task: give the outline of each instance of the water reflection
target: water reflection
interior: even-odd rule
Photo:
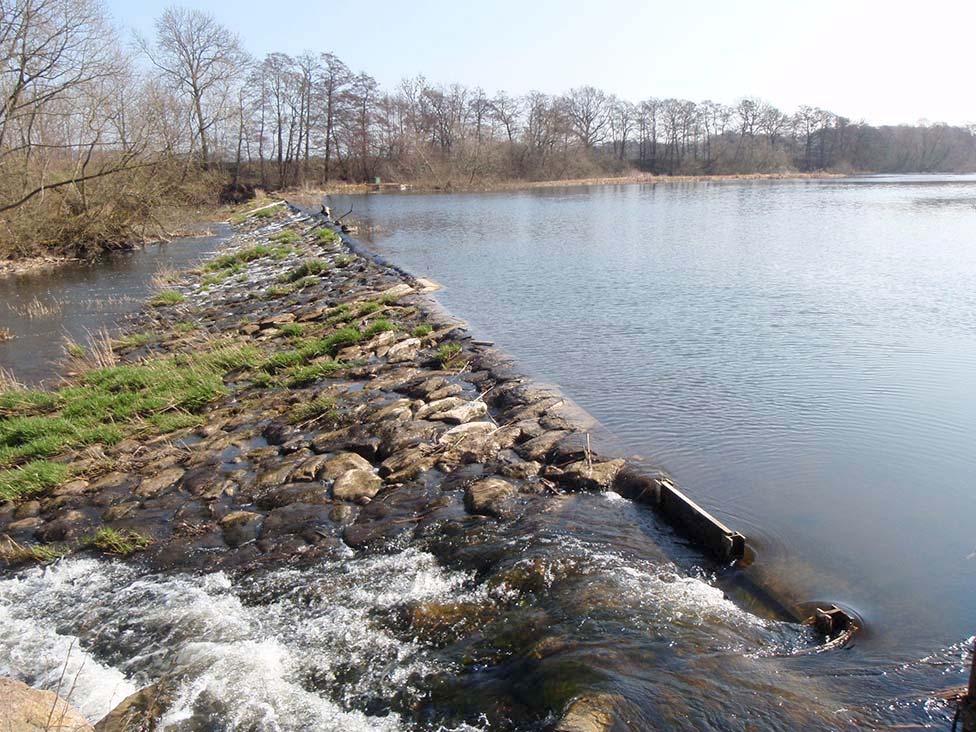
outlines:
[[[229,233],[227,226],[219,225],[210,236],[176,239],[169,243],[149,245],[128,252],[118,253],[90,262],[77,262],[51,269],[0,278],[0,329],[6,329],[14,336],[12,340],[0,343],[0,367],[10,370],[22,381],[34,383],[56,376],[66,337],[78,342],[86,341],[88,336],[104,328],[114,329],[121,317],[142,307],[152,288],[152,278],[157,272],[187,268],[211,254]]]

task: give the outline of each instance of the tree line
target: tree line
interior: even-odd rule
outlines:
[[[924,172],[976,170],[976,128],[935,124],[875,126],[809,105],[787,113],[761,99],[743,98],[732,104],[654,97],[632,102],[587,85],[557,95],[537,91],[516,95],[413,77],[385,90],[367,73],[354,70],[328,51],[250,57],[237,36],[206,12],[175,7],[163,11],[150,35],[127,43],[111,25],[100,0],[0,0],[0,251],[73,237],[79,245],[130,238],[141,228],[146,237],[167,229],[167,211],[207,202],[227,181],[273,189],[379,178],[441,186],[471,186],[505,180],[539,180],[617,174],[636,170],[660,174],[784,173],[793,171]]]

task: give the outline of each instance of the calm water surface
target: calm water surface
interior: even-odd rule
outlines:
[[[558,385],[613,432],[631,451],[668,470],[691,495],[749,538],[758,560],[750,571],[793,601],[828,600],[844,603],[864,616],[868,626],[855,651],[865,663],[915,659],[968,638],[976,629],[976,260],[976,177],[909,176],[820,181],[584,187],[484,194],[367,196],[332,201],[369,225],[371,245],[415,274],[431,277],[445,286],[438,299],[516,358],[535,376]]]
[[[13,371],[19,380],[35,383],[57,375],[66,337],[82,344],[103,329],[114,330],[122,317],[141,308],[153,290],[152,276],[159,271],[189,268],[211,254],[230,232],[222,225],[215,228],[212,236],[173,239],[170,243],[150,245],[88,262],[73,263],[53,269],[0,278],[0,326],[15,335],[13,340],[0,343],[0,367]]]

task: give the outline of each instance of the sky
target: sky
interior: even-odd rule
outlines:
[[[802,103],[823,107],[854,120],[882,124],[927,122],[976,123],[973,45],[976,2],[960,0],[927,0],[923,3],[900,0],[736,0],[655,1],[493,0],[487,3],[378,0],[340,3],[291,0],[196,0],[185,5],[208,11],[240,37],[246,49],[257,57],[274,50],[294,54],[307,50],[333,52],[355,71],[366,71],[389,89],[403,78],[423,74],[431,83],[459,83],[517,95],[533,90],[556,94],[587,83],[635,102],[653,96],[732,103],[743,96],[763,98],[789,113]],[[179,0],[107,0],[109,11],[120,28],[151,35],[154,17]]]

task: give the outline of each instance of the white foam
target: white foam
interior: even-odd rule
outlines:
[[[95,722],[133,690],[167,675],[180,680],[175,699],[162,720],[161,729],[180,730],[210,728],[217,719],[225,729],[296,730],[403,730],[404,722],[394,713],[371,717],[359,711],[365,700],[382,700],[409,690],[413,680],[448,670],[433,660],[422,645],[395,637],[371,620],[373,611],[412,601],[456,601],[479,597],[464,590],[468,575],[443,569],[431,555],[411,549],[395,555],[334,562],[303,570],[286,569],[244,579],[238,588],[222,572],[201,576],[176,575],[140,577],[135,570],[120,564],[90,560],[66,560],[46,570],[34,570],[0,581],[0,670],[45,688],[55,688],[66,658],[68,662],[67,680],[77,679],[70,700]]]

